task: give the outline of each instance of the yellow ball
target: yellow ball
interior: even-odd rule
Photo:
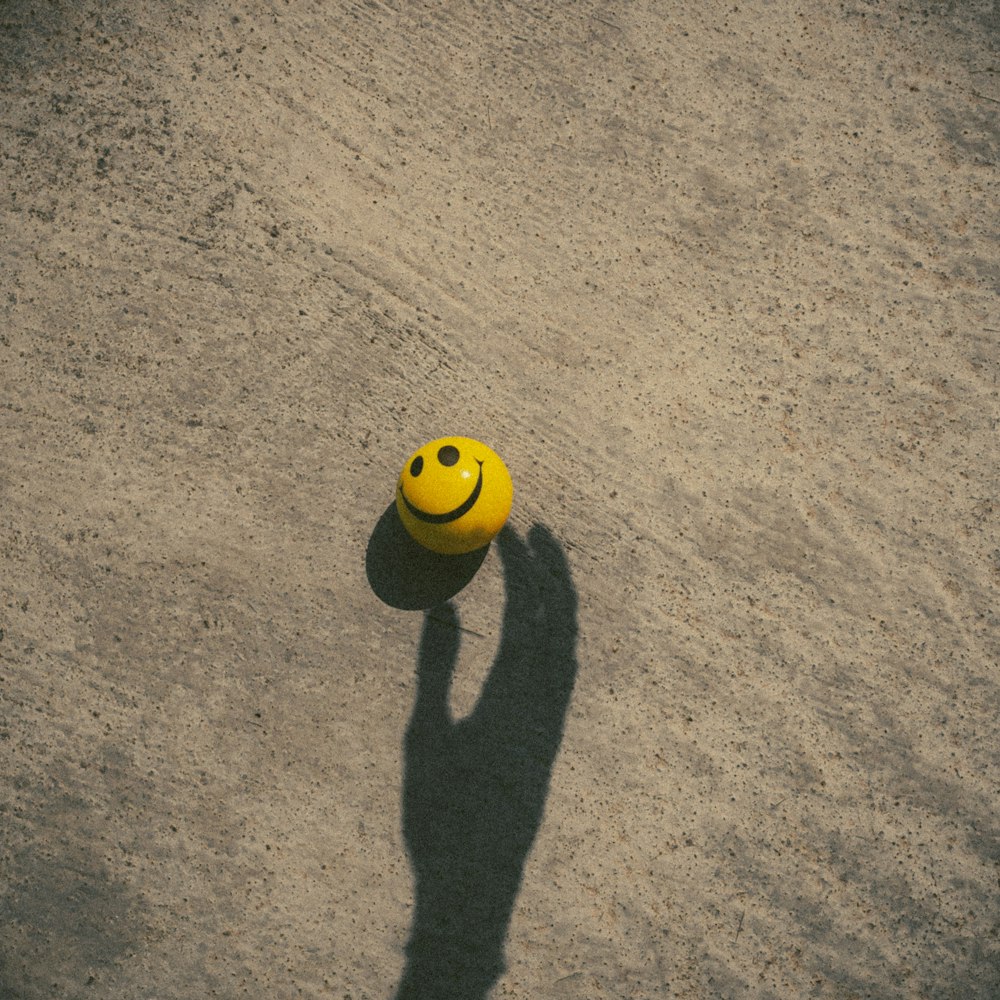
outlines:
[[[402,470],[396,492],[396,506],[404,527],[417,542],[436,553],[454,555],[470,552],[487,545],[503,526],[510,512],[513,498],[513,484],[505,464],[495,452],[484,444],[467,437],[445,437],[431,441],[415,451]]]

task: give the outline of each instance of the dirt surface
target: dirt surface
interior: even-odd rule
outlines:
[[[1000,13],[993,2],[465,3],[0,3],[0,995],[21,1000],[448,996],[569,1000],[616,998],[993,998],[1000,995],[1000,664],[998,118]],[[446,605],[449,578],[410,554],[389,511],[402,462],[422,442],[447,433],[481,438],[504,456],[516,486],[510,529]]]

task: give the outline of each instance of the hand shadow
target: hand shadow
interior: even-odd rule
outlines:
[[[450,602],[426,613],[419,655],[416,702],[405,739],[403,830],[414,873],[416,904],[405,968],[395,1000],[483,1000],[504,969],[504,944],[525,861],[540,826],[553,763],[559,747],[576,672],[576,597],[563,551],[545,527],[535,525],[526,544],[507,526],[497,538],[505,574],[506,604],[498,654],[473,713],[457,722],[449,716],[449,690],[459,646],[458,616]]]

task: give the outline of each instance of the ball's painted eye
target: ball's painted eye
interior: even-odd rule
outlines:
[[[439,462],[445,466],[453,466],[458,462],[460,455],[459,450],[455,447],[451,445],[445,445],[439,449],[437,456]]]
[[[410,468],[410,474],[414,477],[420,476],[423,466],[423,458],[419,455],[413,459]]]

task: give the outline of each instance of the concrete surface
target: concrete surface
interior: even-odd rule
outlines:
[[[998,371],[998,8],[990,1],[635,3],[39,2],[0,2],[0,762],[0,995],[15,998],[374,998],[452,993],[497,998],[991,998],[1000,995]],[[508,462],[517,489],[505,554],[495,544],[464,588],[426,619],[405,580],[389,581],[386,513],[402,463],[421,442],[448,432],[486,439]]]

